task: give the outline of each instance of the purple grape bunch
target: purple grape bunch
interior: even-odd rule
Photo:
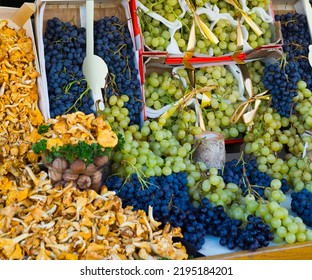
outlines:
[[[291,194],[291,199],[292,197],[291,204],[291,210],[295,212],[303,221],[307,226],[312,226],[312,192],[306,189],[303,189],[299,192],[295,192]]]
[[[244,165],[245,171],[245,175],[243,170],[243,163],[236,159],[231,160],[226,162],[222,171],[220,169],[219,174],[222,176],[225,183],[233,183],[241,187],[244,195],[248,194],[247,187],[241,183],[243,176],[246,176],[249,181],[250,185],[254,185],[253,190],[260,196],[265,199],[264,191],[266,187],[270,187],[271,182],[273,179],[271,176],[265,173],[258,170],[257,163],[255,159],[247,161]],[[290,189],[285,179],[280,180],[282,181],[281,191],[286,194]]]
[[[82,111],[87,114],[92,113],[92,109],[93,101],[86,81],[82,72],[82,65],[85,55],[85,29],[73,25],[68,22],[63,22],[56,17],[47,21],[47,27],[43,39],[44,44],[45,62],[50,108],[50,114],[52,118],[60,115],[77,111]]]
[[[298,64],[298,71],[302,78],[307,84],[307,87],[312,91],[312,68],[308,61],[309,47],[311,43],[311,37],[309,31],[308,33],[309,28],[306,15],[302,14],[294,13],[289,13],[281,15],[276,15],[275,20],[281,22],[281,26],[283,38],[283,50],[286,54],[286,60],[289,62],[294,62]]]
[[[164,176],[149,177],[144,186],[135,173],[128,181],[116,176],[109,177],[105,184],[110,190],[116,191],[116,193],[121,199],[124,206],[133,206],[135,210],[141,209],[147,211],[149,206],[153,207],[154,218],[164,224],[168,222],[174,227],[181,227],[184,240],[194,245],[196,250],[200,250],[204,243],[206,235],[212,235],[218,237],[220,244],[232,250],[236,248],[252,250],[267,246],[273,238],[269,225],[265,225],[261,219],[253,216],[249,217],[247,223],[229,217],[222,206],[214,206],[207,198],[203,198],[198,208],[193,206],[188,194],[187,179],[187,174],[182,172]]]
[[[83,111],[85,114],[94,113],[92,109],[94,104],[91,93],[82,71],[82,67],[83,61],[86,55],[86,30],[68,22],[63,22],[56,17],[47,21],[47,27],[43,37],[45,57],[45,64],[49,96],[50,112],[51,118],[56,116],[77,111]],[[140,82],[136,65],[136,58],[130,33],[127,25],[123,24],[116,16],[102,18],[94,23],[95,54],[99,55],[107,63],[109,72],[107,80],[107,85],[103,91],[104,96],[108,98],[112,95],[128,95],[129,101],[125,102],[125,106],[129,111],[130,124],[140,124],[141,118],[141,114],[143,107]]]

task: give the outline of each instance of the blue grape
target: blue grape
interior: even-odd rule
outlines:
[[[85,49],[85,28],[79,28],[67,22],[63,22],[55,17],[55,18],[48,20],[46,30],[43,39],[44,45],[48,90],[49,94],[50,114],[52,118],[67,113],[71,113],[78,110],[88,114],[93,112],[91,108],[93,104],[91,93],[84,81],[84,77],[81,70],[83,60],[78,60],[73,54],[82,52],[80,50]],[[79,100],[74,108],[73,105],[75,100]]]
[[[252,159],[253,160],[248,161],[244,164],[240,161],[234,159],[234,160],[226,162],[222,171],[220,169],[218,174],[222,175],[223,179],[225,183],[234,183],[241,187],[244,195],[248,195],[248,190],[246,185],[242,183],[242,177],[246,176],[249,182],[253,187],[253,191],[254,191],[263,198],[266,199],[265,194],[264,196],[264,191],[266,187],[270,187],[270,184],[273,179],[271,176],[265,173],[258,170],[256,160]],[[281,181],[282,183],[281,192],[286,193],[290,190],[286,180],[283,179]],[[244,175],[243,169],[243,165],[245,169],[245,173]]]
[[[293,61],[289,61],[284,68],[280,66],[280,62],[276,62],[265,67],[262,79],[264,86],[271,94],[272,99],[271,103],[271,107],[275,108],[280,115],[289,118],[291,113],[292,105],[292,101],[293,97],[297,96],[297,83],[301,80],[301,76],[299,73],[299,64]]]
[[[92,107],[94,103],[91,96],[91,90],[88,89],[82,70],[83,61],[86,55],[86,36],[85,28],[80,28],[68,22],[63,22],[56,17],[47,21],[47,27],[43,38],[44,46],[47,77],[51,117],[55,117],[60,114],[70,113],[78,110],[88,114],[93,112]],[[94,23],[95,53],[103,58],[108,66],[109,73],[107,81],[107,85],[104,91],[108,98],[113,94],[120,95],[125,94],[129,96],[129,102],[125,102],[125,106],[129,111],[130,124],[140,124],[141,118],[140,118],[143,107],[141,88],[135,63],[135,54],[130,32],[126,24],[121,23],[116,16],[102,18]],[[66,103],[69,95],[71,103]],[[55,103],[59,99],[62,105]]]
[[[312,193],[306,189],[303,189],[299,192],[295,192],[291,194],[291,199],[292,197],[291,204],[291,210],[295,212],[298,216],[302,218],[303,222],[308,226],[312,226]]]
[[[309,28],[306,15],[302,14],[294,13],[289,13],[281,15],[276,15],[275,20],[281,22],[281,29],[283,37],[283,50],[286,54],[286,58],[288,62],[295,62],[298,66],[298,72],[301,76],[303,80],[307,83],[307,87],[312,91],[312,68],[308,61],[309,47],[311,40],[310,33],[308,32]]]

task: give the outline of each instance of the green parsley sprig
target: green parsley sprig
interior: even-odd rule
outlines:
[[[36,143],[32,145],[32,149],[34,153],[39,154],[44,153],[46,151],[47,147],[47,141],[46,139],[42,139],[40,140]]]
[[[116,148],[117,151],[119,151],[123,149],[125,143],[125,139],[123,135],[124,134],[118,133],[117,132],[118,142],[115,148]]]
[[[96,143],[88,144],[83,141],[79,141],[76,145],[68,144],[58,147],[53,147],[51,151],[47,150],[47,139],[43,139],[32,145],[32,149],[36,154],[40,154],[45,153],[45,158],[48,163],[52,162],[54,158],[61,157],[70,162],[70,163],[77,159],[83,160],[87,165],[92,163],[95,157],[100,156],[106,156],[110,154],[112,148],[103,148],[100,144]]]
[[[49,131],[49,129],[51,125],[40,125],[38,128],[38,132],[39,134],[43,134]]]

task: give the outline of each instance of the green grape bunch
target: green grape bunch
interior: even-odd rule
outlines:
[[[178,0],[162,0],[158,1],[152,0],[142,0],[140,1],[147,9],[148,7],[149,11],[153,11],[167,20],[171,22],[173,22],[182,14],[182,10],[181,8]]]
[[[165,51],[170,43],[171,37],[169,29],[173,27],[169,24],[175,24],[181,21],[181,17],[183,16],[183,12],[181,8],[178,0],[159,1],[149,0],[143,0],[139,2],[144,5],[148,10],[148,12],[152,12],[156,13],[160,17],[152,16],[144,12],[142,7],[139,7],[137,14],[139,18],[141,29],[142,34],[145,45],[152,50]]]
[[[138,14],[140,22],[141,30],[144,42],[145,45],[151,49],[162,51],[165,51],[170,42],[170,33],[168,27],[164,24],[158,20],[153,18],[141,11],[138,11]]]
[[[175,102],[183,97],[185,90],[183,86],[182,81],[169,72],[165,71],[159,75],[156,71],[151,73],[146,77],[146,81],[144,87],[145,102],[146,106],[155,110],[159,110],[164,106]]]
[[[193,200],[193,205],[198,206],[203,198],[207,198],[215,205],[228,206],[238,200],[236,199],[242,195],[242,190],[236,184],[232,183],[225,184],[222,176],[218,175],[218,169],[213,167],[208,170],[206,170],[205,166],[202,166],[202,163],[199,163],[196,170],[188,175],[188,192],[190,196]]]
[[[174,34],[174,38],[176,41],[180,51],[182,52],[186,52],[189,40],[190,32],[193,20],[193,16],[189,13],[185,13],[184,17],[181,20],[182,25],[180,29],[177,29],[175,33]],[[195,51],[195,52],[204,54],[208,54],[210,46],[212,45],[211,41],[203,37],[202,33],[201,33],[199,28],[195,27],[196,42]],[[200,14],[199,16],[204,24],[209,28],[210,28],[211,24],[211,22],[206,14]]]
[[[108,101],[107,105],[102,113],[110,124],[113,130],[119,133],[125,141],[121,148],[113,152],[112,157],[112,172],[124,178],[126,178],[132,174],[136,173],[142,177],[159,176],[163,175],[167,176],[173,173],[177,173],[181,171],[190,172],[196,171],[196,165],[192,160],[193,147],[196,142],[196,135],[202,134],[202,129],[196,125],[196,114],[194,110],[187,107],[182,110],[177,110],[165,125],[159,125],[158,120],[149,119],[145,120],[141,127],[138,125],[129,125],[128,111],[124,106],[127,96],[122,94],[121,96],[111,96]]]
[[[252,13],[248,16],[255,22],[262,32],[262,36],[257,36],[255,32],[254,31],[246,21],[243,22],[243,25],[249,33],[247,41],[250,46],[252,49],[256,49],[258,47],[272,43],[273,38],[273,34],[269,23],[264,21],[258,16],[254,13]]]
[[[212,66],[202,67],[195,70],[196,85],[198,88],[206,86],[216,86],[216,88],[211,91],[211,96],[210,105],[202,109],[204,119],[207,132],[208,131],[212,131],[222,133],[226,139],[230,139],[237,138],[246,131],[246,126],[241,119],[236,123],[231,123],[231,118],[236,109],[241,102],[240,100],[241,96],[238,81],[234,76],[229,69],[224,66],[216,65],[218,66]],[[189,83],[187,72],[185,69],[179,69],[177,73]]]

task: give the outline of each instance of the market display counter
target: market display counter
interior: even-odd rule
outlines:
[[[84,57],[84,1],[38,1],[35,22],[36,36],[30,36],[37,46],[33,45],[30,65],[39,68],[30,75],[38,77],[37,85],[34,80],[20,80],[26,84],[6,91],[6,81],[2,82],[1,89],[9,98],[3,108],[3,114],[8,114],[4,108],[14,108],[21,105],[25,91],[16,99],[13,93],[19,88],[38,88],[35,100],[27,101],[34,104],[38,98],[40,111],[34,105],[25,119],[7,118],[11,126],[10,145],[2,149],[3,174],[14,174],[0,179],[0,259],[90,259],[136,259],[243,260],[312,260],[312,241],[311,212],[304,212],[305,217],[298,218],[300,211],[294,205],[295,195],[289,195],[305,188],[312,192],[312,162],[304,161],[306,152],[312,153],[312,141],[304,140],[303,133],[312,131],[312,112],[306,113],[312,105],[312,95],[305,82],[296,77],[291,78],[295,64],[286,71],[276,64],[283,55],[281,40],[270,31],[279,22],[294,23],[297,19],[273,21],[274,15],[288,11],[303,13],[309,20],[312,16],[306,1],[271,2],[268,18],[255,18],[266,27],[268,41],[252,42],[255,50],[243,66],[235,55],[228,56],[231,65],[216,53],[216,61],[210,61],[209,56],[195,65],[173,65],[156,51],[153,57],[142,57],[130,16],[134,11],[127,1],[112,0],[97,3],[95,16],[98,36],[107,28],[108,35],[95,39],[96,49],[109,63],[112,75],[105,88],[106,110],[98,110],[97,118],[88,113],[96,101],[86,95],[90,89],[81,70]],[[195,160],[194,152],[203,142],[198,141],[207,130],[223,132],[221,150],[209,166],[208,160],[213,158],[212,153],[202,160]],[[269,98],[261,85],[255,90],[261,80],[268,91],[277,73],[285,85],[298,83],[298,98],[293,100],[293,91],[277,92],[278,84]],[[298,111],[298,120],[275,112],[270,106],[271,98],[290,96],[286,104],[292,110]],[[11,135],[20,133],[15,125],[30,120],[34,123],[21,140],[24,147]],[[182,240],[190,246],[188,252],[175,240]],[[217,168],[216,162],[224,155],[227,161]],[[47,170],[36,170],[40,158]],[[294,185],[282,190],[286,183],[285,176]],[[285,153],[293,154],[296,161],[291,158],[282,158]],[[239,22],[232,38],[240,33]],[[13,60],[12,49],[8,49],[8,57]],[[21,111],[9,113],[16,116],[25,109],[21,106]],[[26,32],[32,32],[29,19]],[[165,93],[170,99],[160,102]],[[241,104],[246,109],[238,115]],[[17,161],[19,165],[17,171],[12,168]],[[276,107],[281,103],[279,99],[274,99]],[[12,155],[12,163],[4,161]],[[237,42],[237,51],[244,45]],[[163,73],[163,68],[170,68],[170,72]],[[165,245],[161,234],[168,238]],[[172,84],[166,78],[176,78]],[[106,168],[110,176],[104,179]],[[155,46],[163,41],[158,37]],[[273,70],[265,72],[270,65]],[[15,84],[14,80],[9,83],[10,87]],[[288,170],[297,165],[297,170]],[[6,66],[13,67],[8,61]],[[296,181],[302,175],[303,180]]]
[[[312,242],[310,241],[308,242],[292,244],[287,244],[272,246],[265,248],[261,248],[254,252],[248,251],[241,251],[230,253],[220,254],[198,258],[195,259],[202,260],[308,260],[312,259]]]

